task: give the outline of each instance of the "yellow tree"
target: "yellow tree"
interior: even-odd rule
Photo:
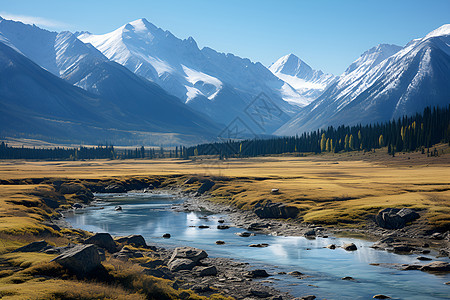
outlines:
[[[326,151],[329,152],[331,151],[330,139],[328,138],[327,137],[326,144]]]
[[[349,149],[349,138],[348,134],[346,134],[344,142],[344,148],[347,152]]]
[[[324,152],[326,149],[326,138],[325,133],[323,133],[321,139],[320,146],[321,152]]]
[[[380,147],[384,147],[384,140],[383,135],[380,135],[379,138],[379,145]]]
[[[349,138],[349,146],[353,151],[354,149],[354,138],[352,134],[351,134]]]

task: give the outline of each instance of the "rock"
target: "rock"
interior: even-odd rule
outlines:
[[[304,274],[298,271],[294,271],[290,272],[287,274],[295,277],[299,277],[303,275],[304,275]]]
[[[305,235],[303,236],[315,236],[316,234],[316,233],[315,229],[311,229],[309,230],[303,234]]]
[[[424,271],[441,272],[449,272],[450,270],[450,264],[446,262],[440,261],[434,261],[436,262],[432,262],[421,267],[420,270]]]
[[[225,229],[229,229],[230,227],[226,225],[219,225],[218,224],[217,229],[221,229],[221,230]]]
[[[248,225],[247,230],[255,230],[253,231],[261,230],[263,228],[267,228],[270,226],[264,223],[254,222],[256,223],[250,223],[252,224]]]
[[[281,203],[272,203],[271,201],[267,201],[264,205],[258,202],[254,207],[254,211],[257,216],[261,218],[281,218],[285,219],[297,217],[299,210],[297,207],[291,206]]]
[[[44,253],[49,254],[58,254],[60,253],[59,249],[55,248],[48,248],[50,249],[46,249],[44,252]]]
[[[178,259],[171,260],[168,265],[170,271],[175,272],[182,270],[192,270],[196,264],[193,260],[184,258],[176,258]]]
[[[438,232],[434,233],[429,237],[436,240],[442,240],[444,238],[443,234],[442,234]]]
[[[450,281],[446,282],[443,284],[447,285],[450,285]]]
[[[375,295],[374,294],[373,299],[391,299],[391,297],[385,295],[379,294]]]
[[[248,271],[246,275],[244,276],[251,278],[257,278],[268,277],[270,276],[265,270],[261,269],[258,269],[254,270]]]
[[[272,190],[271,188],[271,193],[275,194],[279,193],[279,189],[277,188],[273,188]]]
[[[198,181],[198,178],[196,177],[190,177],[190,178],[186,180],[183,184],[192,184]]]
[[[174,275],[173,274],[167,267],[164,266],[162,267],[147,269],[145,269],[144,272],[145,274],[150,275],[156,277],[172,280],[174,279]]]
[[[168,238],[166,239],[171,238],[171,234],[167,233],[165,233],[165,235],[164,233],[162,237],[164,238]]]
[[[195,285],[191,288],[194,292],[199,293],[204,293],[211,292],[213,291],[210,286],[206,285],[196,284],[198,285]]]
[[[304,296],[299,299],[303,300],[313,300],[317,298],[313,295],[306,295],[308,296]]]
[[[330,244],[326,246],[326,248],[334,250],[335,248],[336,250],[336,245],[334,244]]]
[[[147,248],[147,245],[145,239],[141,236],[143,235],[129,235],[131,236],[121,237],[115,240],[118,242],[124,244],[131,245],[137,247],[142,247]]]
[[[450,250],[448,249],[443,249],[445,248],[439,250],[439,256],[443,256],[446,257],[444,256],[450,257]]]
[[[345,244],[341,247],[345,250],[348,251],[355,251],[357,250],[357,246],[353,243],[348,243],[350,244]]]
[[[416,249],[406,244],[402,244],[404,245],[394,245],[392,249],[394,253],[408,253]]]
[[[83,242],[85,244],[93,244],[97,246],[106,250],[111,253],[117,252],[117,246],[111,235],[108,233],[96,233],[95,235],[90,237]]]
[[[390,229],[399,229],[405,227],[406,224],[415,220],[419,218],[420,216],[418,213],[411,209],[407,208],[397,209],[399,208],[387,208],[380,211],[376,216],[375,220],[378,225],[383,228]]]
[[[79,203],[74,203],[72,206],[73,209],[82,209],[83,207],[83,205]]]
[[[174,251],[171,257],[170,261],[180,258],[183,259],[189,259],[197,263],[202,259],[206,258],[209,255],[203,250],[191,247],[179,247],[174,250]]]
[[[44,240],[40,240],[42,241],[36,241],[14,250],[13,252],[39,252],[44,250],[49,246],[47,242]]]
[[[144,256],[140,251],[136,251],[128,248],[129,247],[124,247],[117,253],[112,256],[118,259],[127,260],[129,259],[127,258],[139,258]],[[127,259],[124,259],[125,258]]]
[[[215,242],[217,245],[223,245],[226,243],[224,241],[220,240],[219,240]]]
[[[199,225],[198,228],[203,229],[209,228],[209,226],[207,225]]]
[[[226,221],[222,219],[220,219],[219,218],[218,223],[224,223]]]
[[[64,253],[52,260],[58,263],[76,274],[85,275],[90,272],[101,266],[101,259],[99,255],[98,251],[95,245],[90,244],[88,245],[77,245],[65,251]]]
[[[197,193],[202,194],[203,194],[211,189],[215,184],[214,182],[208,179],[205,179],[202,184],[197,191]]]
[[[267,245],[269,244],[262,243],[260,244],[250,244],[249,247],[255,247],[260,248],[269,246]]]
[[[250,232],[243,232],[239,233],[237,233],[235,234],[241,237],[248,237],[252,235]]]
[[[433,259],[426,257],[421,256],[417,257],[418,260],[425,261],[429,261]]]
[[[354,278],[349,276],[344,276],[346,277],[342,277],[341,280],[345,280],[354,281]]]
[[[255,290],[256,289],[251,289],[250,292],[251,295],[254,296],[258,297],[259,298],[266,298],[271,296],[271,294],[265,291]]]
[[[402,265],[401,270],[418,270],[422,267],[421,265],[407,264],[406,265]]]
[[[125,193],[127,191],[125,187],[123,185],[115,184],[110,184],[105,188],[105,192],[108,193]]]
[[[115,206],[115,211],[121,211],[124,209],[120,206]]]
[[[194,270],[198,275],[198,276],[202,277],[207,276],[213,276],[217,275],[217,268],[214,266],[207,266],[205,267],[195,267]]]

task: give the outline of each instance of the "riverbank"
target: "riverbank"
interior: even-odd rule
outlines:
[[[0,243],[0,262],[4,270],[0,275],[2,286],[1,296],[13,298],[32,296],[35,291],[47,291],[43,298],[62,292],[67,279],[49,277],[47,273],[39,274],[54,256],[53,254],[10,254],[13,250],[30,242],[45,238],[52,246],[59,247],[72,243],[79,243],[91,234],[82,231],[55,227],[51,220],[60,216],[60,211],[71,207],[76,203],[83,205],[92,201],[92,192],[107,192],[118,193],[133,190],[168,190],[194,196],[190,209],[200,206],[212,211],[221,211],[229,213],[231,219],[237,226],[269,234],[290,236],[303,235],[312,230],[315,236],[350,234],[380,238],[390,237],[395,240],[382,246],[388,248],[409,239],[412,251],[423,251],[426,244],[448,252],[448,230],[450,222],[450,186],[448,174],[449,155],[439,157],[439,163],[433,163],[433,158],[408,159],[400,154],[395,158],[384,157],[383,161],[351,160],[339,160],[339,156],[289,157],[268,157],[249,159],[233,159],[223,161],[207,158],[186,161],[174,159],[159,160],[101,161],[3,161],[0,165]],[[420,213],[420,218],[402,228],[393,230],[380,228],[373,220],[380,209],[408,207]],[[280,204],[294,208],[295,216],[283,215],[281,219],[261,218],[255,215],[256,209],[272,205],[277,208]],[[116,290],[109,290],[100,281],[95,287],[106,295],[118,294],[128,296],[134,294],[133,288],[119,284]],[[87,281],[74,280],[69,283],[79,286],[79,291],[84,295],[92,289]],[[165,283],[167,295],[177,295],[182,292]],[[204,192],[198,192],[207,179],[214,183]],[[190,183],[186,182],[194,177],[199,178]],[[116,265],[115,271],[125,267]]]

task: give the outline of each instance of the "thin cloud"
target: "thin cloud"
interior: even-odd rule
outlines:
[[[34,16],[21,15],[6,13],[8,12],[0,12],[0,15],[2,18],[11,20],[18,21],[28,24],[34,24],[37,26],[46,28],[51,29],[63,29],[67,30],[71,27],[69,24],[62,22],[45,18]]]

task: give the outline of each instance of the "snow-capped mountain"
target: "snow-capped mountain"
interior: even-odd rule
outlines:
[[[450,101],[450,25],[444,25],[423,38],[413,40],[403,48],[393,45],[380,45],[367,51],[357,60],[318,98],[309,105],[289,122],[281,127],[275,134],[289,135],[331,126],[364,124],[384,121],[399,117],[406,114],[410,115],[421,111],[427,106],[448,105]]]
[[[282,57],[270,66],[269,69],[272,73],[286,83],[283,87],[283,92],[285,100],[302,107],[307,105],[317,98],[334,80],[336,76],[329,74],[325,74],[319,70],[313,70],[309,65],[293,54],[289,54]],[[297,93],[293,94],[291,99],[289,96],[291,91],[290,87],[294,88]]]
[[[125,25],[110,33],[102,35],[95,35],[88,33],[78,33],[78,38],[85,43],[92,44],[109,59],[123,65],[133,72],[161,86],[168,92],[180,98],[186,103],[216,120],[225,124],[230,122],[238,115],[250,125],[251,120],[242,112],[253,99],[262,92],[266,94],[276,106],[282,110],[285,116],[281,118],[274,118],[267,122],[263,131],[270,133],[293,115],[299,109],[282,100],[284,96],[281,91],[285,83],[274,75],[260,63],[254,63],[247,59],[243,59],[233,55],[220,53],[206,47],[200,50],[192,37],[182,40],[150,23],[145,19],[140,19]],[[291,97],[300,97],[295,89],[291,88]]]
[[[42,67],[63,79],[90,92],[85,94],[101,103],[99,107],[91,112],[100,120],[104,118],[109,120],[96,125],[101,128],[106,128],[126,130],[120,134],[122,140],[128,133],[129,138],[134,135],[134,141],[141,143],[176,143],[180,141],[199,142],[215,137],[220,128],[216,123],[182,103],[175,97],[170,95],[158,86],[136,75],[121,65],[108,60],[104,55],[91,45],[85,44],[69,32],[54,33],[37,27],[1,19],[0,24],[0,43],[11,46],[21,54],[26,56]],[[49,109],[46,118],[53,118],[59,109]],[[65,93],[68,84],[55,91],[55,97],[60,97],[59,93]],[[23,102],[28,97],[19,97],[18,104],[22,103],[26,111],[27,104]],[[35,101],[43,102],[42,107],[47,103],[45,98],[37,97]],[[7,95],[14,94],[14,90],[8,90]],[[80,123],[85,122],[80,119],[86,113],[82,113],[79,119]],[[42,91],[38,94],[49,95]],[[29,88],[25,84],[23,89]],[[45,90],[46,85],[40,87]]]

